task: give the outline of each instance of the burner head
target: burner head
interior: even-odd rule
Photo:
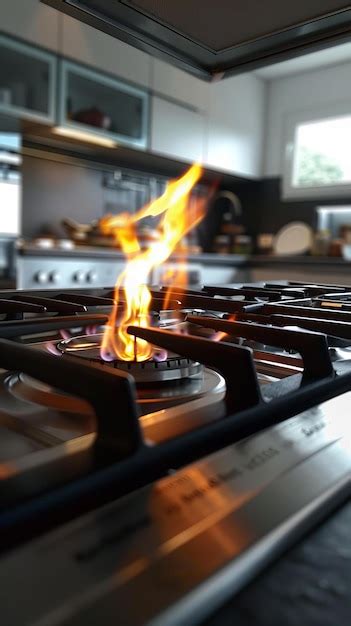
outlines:
[[[203,369],[202,365],[187,358],[172,354],[167,355],[164,351],[156,348],[154,359],[141,362],[131,361],[124,361],[117,359],[106,361],[102,360],[100,354],[100,349],[103,335],[102,335],[82,336],[76,337],[61,341],[57,345],[57,349],[64,355],[82,358],[92,362],[102,364],[107,367],[122,370],[132,375],[136,383],[141,385],[146,384],[157,384],[171,382],[184,381],[197,376],[202,373]]]

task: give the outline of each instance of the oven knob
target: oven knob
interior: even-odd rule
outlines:
[[[56,284],[60,282],[61,277],[59,273],[56,271],[54,271],[49,274],[49,281]]]
[[[47,283],[49,278],[47,272],[43,271],[38,271],[34,276],[35,283],[36,282],[40,284],[44,284]]]
[[[73,274],[73,281],[82,284],[80,283],[84,283],[86,279],[86,275],[85,272],[81,271],[78,271]]]
[[[89,283],[93,283],[97,281],[98,275],[96,271],[89,271],[87,275],[87,280]]]

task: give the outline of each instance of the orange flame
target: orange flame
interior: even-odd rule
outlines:
[[[190,192],[201,176],[202,170],[199,164],[194,164],[182,177],[169,183],[163,195],[133,215],[127,214],[108,216],[102,220],[101,226],[104,233],[113,235],[127,257],[126,267],[117,280],[115,288],[115,304],[104,334],[101,351],[102,358],[106,360],[116,358],[127,361],[142,361],[152,358],[153,348],[147,341],[130,336],[127,332],[128,325],[149,326],[149,310],[151,299],[150,291],[146,285],[151,272],[167,260],[181,240],[204,216],[205,203],[200,201],[192,212],[187,211]],[[163,215],[159,224],[160,240],[152,242],[146,250],[141,250],[136,231],[136,223],[146,217]],[[116,327],[118,302],[120,301],[123,294],[123,312],[117,330]],[[166,303],[169,299],[169,294],[166,294]]]

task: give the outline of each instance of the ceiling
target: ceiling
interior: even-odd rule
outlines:
[[[290,75],[341,63],[351,61],[351,40],[350,42],[318,51],[286,61],[272,65],[256,70],[255,74],[266,80],[270,80],[283,77]]]

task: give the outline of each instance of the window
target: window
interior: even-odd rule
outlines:
[[[350,114],[302,121],[295,118],[289,125],[286,149],[286,157],[284,181],[284,197],[289,198],[293,197],[300,198],[347,195],[351,195],[351,160],[350,156],[351,136],[351,103],[350,105]]]

